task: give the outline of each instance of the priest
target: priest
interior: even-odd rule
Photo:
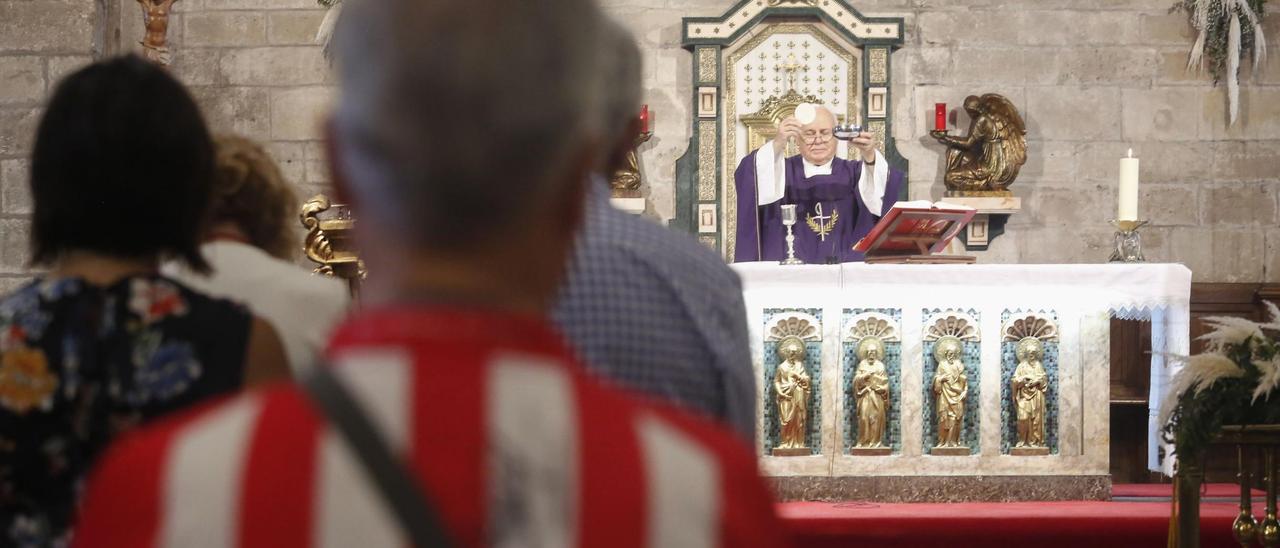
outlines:
[[[794,228],[796,257],[807,263],[861,262],[863,255],[851,249],[897,201],[904,183],[903,174],[889,167],[885,158],[876,148],[873,134],[862,132],[848,142],[858,152],[859,162],[837,158],[836,117],[824,106],[801,104],[795,114],[782,120],[775,138],[742,160],[735,173],[738,213],[734,262],[777,261],[786,258],[786,229],[782,222],[782,204],[796,204],[797,222]],[[797,142],[800,154],[789,159],[783,156],[790,140]]]

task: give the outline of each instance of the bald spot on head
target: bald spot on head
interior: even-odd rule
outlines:
[[[802,131],[807,131],[811,129],[818,131],[825,129],[830,131],[834,128],[836,121],[834,116],[828,108],[820,106],[815,109],[816,113],[816,117],[812,123],[802,126]]]
[[[817,104],[815,121],[801,126],[801,137],[798,144],[801,156],[810,163],[816,165],[824,165],[832,160],[836,154],[837,144],[832,134],[836,120],[834,115],[829,108]],[[814,136],[819,136],[817,139],[826,141],[811,145]]]

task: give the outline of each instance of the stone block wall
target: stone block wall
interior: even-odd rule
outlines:
[[[45,97],[59,79],[69,71],[84,64],[102,51],[102,4],[93,0],[0,0],[0,292],[6,292],[28,277],[28,220],[31,210],[31,202],[27,181],[30,154],[34,133]]]
[[[957,106],[966,94],[993,91],[1007,95],[1020,109],[1028,126],[1029,159],[1013,189],[1023,200],[1024,210],[1010,221],[1007,230],[979,260],[990,262],[1098,262],[1108,257],[1113,233],[1107,222],[1115,217],[1118,160],[1130,148],[1142,159],[1140,215],[1153,223],[1143,231],[1147,260],[1187,263],[1198,282],[1280,281],[1280,231],[1276,231],[1280,166],[1280,60],[1274,56],[1256,78],[1249,67],[1242,71],[1240,120],[1228,128],[1225,87],[1214,87],[1209,77],[1185,70],[1187,52],[1195,37],[1183,13],[1170,14],[1167,0],[1087,0],[1069,3],[1028,0],[916,0],[882,3],[886,10],[908,17],[910,45],[894,55],[899,148],[912,162],[911,197],[937,199],[943,191],[941,149],[927,134],[935,101]],[[1270,13],[1264,26],[1268,37],[1280,36],[1280,13]],[[961,113],[958,121],[962,132],[968,119]]]
[[[1250,68],[1243,70],[1240,122],[1227,127],[1225,89],[1183,69],[1193,36],[1184,15],[1167,13],[1173,0],[854,0],[864,14],[905,17],[908,43],[892,57],[898,148],[911,162],[911,198],[941,197],[942,149],[927,136],[936,101],[957,107],[967,94],[999,92],[1014,101],[1028,123],[1030,158],[1014,188],[1024,207],[980,260],[984,262],[1101,262],[1110,254],[1119,158],[1131,147],[1142,160],[1141,215],[1153,222],[1144,232],[1148,260],[1185,262],[1200,282],[1280,282],[1280,54],[1255,79]],[[333,81],[313,36],[324,13],[313,0],[178,0],[170,29],[174,73],[189,85],[216,131],[234,131],[265,141],[303,197],[324,190],[327,183],[318,123],[334,98]],[[58,76],[100,54],[134,50],[142,32],[140,11],[134,0],[0,0],[0,290],[26,276],[26,157],[40,102]],[[601,0],[609,12],[632,29],[644,52],[645,99],[655,116],[655,137],[641,149],[649,216],[661,221],[674,217],[675,162],[684,152],[690,136],[691,58],[679,45],[681,17],[721,15],[736,0]],[[1271,6],[1265,29],[1273,43],[1280,41],[1280,6]]]
[[[328,178],[319,141],[322,121],[335,95],[331,70],[313,39],[326,11],[313,0],[178,0],[170,26],[170,44],[173,51],[172,70],[186,84],[201,105],[214,132],[235,132],[266,143],[288,179],[295,183],[300,199],[327,190]],[[143,32],[141,15],[133,0],[110,0],[120,6],[114,23],[120,31],[119,48],[134,52]]]

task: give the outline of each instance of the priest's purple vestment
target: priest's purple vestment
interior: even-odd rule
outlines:
[[[796,204],[797,222],[793,227],[796,257],[806,263],[819,264],[833,261],[846,262],[863,260],[863,254],[852,250],[853,246],[868,233],[897,200],[905,180],[901,172],[890,169],[882,203],[877,211],[870,211],[857,188],[863,171],[862,162],[833,158],[830,175],[820,174],[806,178],[802,156],[797,155],[784,160],[785,190],[780,200],[760,205],[756,166],[757,149],[742,160],[734,174],[737,193],[737,220],[734,262],[779,261],[786,258],[786,227],[782,224],[781,205]]]

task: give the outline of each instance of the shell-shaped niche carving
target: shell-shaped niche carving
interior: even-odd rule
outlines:
[[[966,313],[956,312],[946,312],[931,316],[926,323],[924,341],[935,341],[947,337],[953,337],[962,341],[978,341],[980,338],[977,321]]]
[[[821,325],[817,318],[809,314],[796,312],[780,314],[770,321],[767,327],[766,339],[772,341],[781,340],[790,337],[797,337],[805,341],[818,341],[822,340]]]
[[[867,312],[855,316],[849,320],[845,333],[845,341],[852,341],[860,340],[869,337],[879,338],[882,342],[900,341],[898,324],[892,317],[882,313],[874,312]]]
[[[1058,327],[1055,321],[1048,316],[1036,313],[1027,313],[1010,317],[1003,326],[1003,341],[1019,341],[1032,336],[1042,341],[1058,339]]]

